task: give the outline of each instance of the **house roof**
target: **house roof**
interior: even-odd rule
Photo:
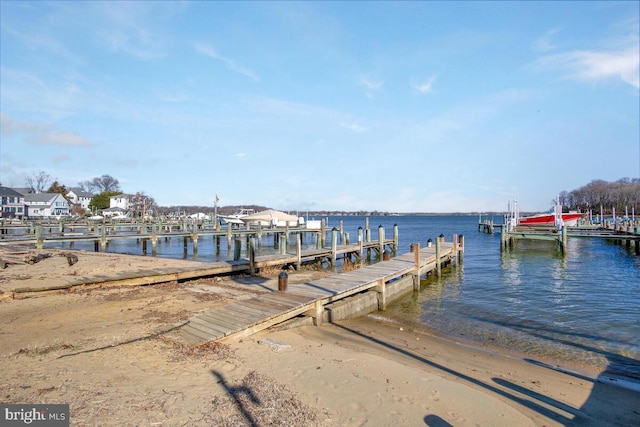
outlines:
[[[24,197],[25,203],[34,202],[50,202],[55,198],[58,196],[63,197],[62,194],[58,193],[33,193],[31,194],[25,194]]]
[[[0,186],[0,196],[4,196],[23,197],[23,194],[11,188],[7,187]]]
[[[92,198],[94,195],[90,192],[86,191],[76,187],[77,188],[71,188],[69,191],[69,193],[73,192],[77,197],[81,197]]]

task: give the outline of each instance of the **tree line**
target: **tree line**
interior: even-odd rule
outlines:
[[[614,208],[618,213],[635,208],[636,214],[640,213],[640,179],[623,178],[613,182],[608,182],[604,180],[594,180],[583,186],[570,192],[564,191],[560,194],[560,203],[571,210],[586,212],[590,210],[597,214],[602,209],[604,214],[611,214]]]

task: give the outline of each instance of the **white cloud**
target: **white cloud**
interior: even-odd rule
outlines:
[[[366,132],[369,128],[356,124],[354,124],[340,123],[340,126],[350,130],[356,133],[359,133]]]
[[[411,83],[411,87],[422,94],[428,94],[432,92],[432,88],[434,83],[436,79],[436,75],[432,76],[426,80],[421,82],[413,81]]]
[[[585,81],[596,82],[607,79],[618,78],[636,88],[640,89],[640,58],[639,47],[635,46],[622,51],[603,51],[583,50],[548,56],[541,58],[536,62],[535,67],[542,70],[551,69],[559,69],[566,70],[571,78]]]
[[[211,47],[204,44],[196,44],[195,48],[196,51],[209,57],[215,59],[224,63],[227,67],[233,71],[246,76],[257,82],[261,80],[259,76],[249,69],[248,69],[237,64],[233,59],[227,58],[217,53],[217,51]]]
[[[549,30],[544,34],[534,41],[532,47],[536,51],[543,52],[547,52],[555,49],[556,45],[553,42],[553,37],[560,31],[558,28]]]
[[[140,2],[108,2],[101,5],[100,12],[106,23],[99,31],[103,41],[110,49],[116,52],[122,52],[137,58],[146,60],[158,58],[165,56],[166,41],[161,32],[153,30],[147,21],[151,21],[150,16],[154,10]]]
[[[47,124],[29,123],[15,121],[6,114],[0,113],[0,128],[1,134],[7,136],[20,133],[25,134],[25,142],[35,145],[75,146],[90,146],[93,144],[86,138],[76,133],[58,130]]]
[[[373,79],[366,76],[361,76],[359,80],[360,85],[365,87],[370,90],[377,90],[381,89],[384,84],[384,82],[382,81]]]
[[[556,69],[568,72],[568,77],[578,80],[596,83],[602,80],[618,79],[640,90],[640,40],[638,30],[638,21],[634,19],[619,26],[625,34],[620,37],[602,41],[600,49],[578,49],[557,54],[543,56],[532,64],[532,68],[543,71]]]

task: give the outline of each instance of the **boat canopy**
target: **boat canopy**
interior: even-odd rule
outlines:
[[[260,222],[266,224],[280,226],[293,225],[297,225],[298,221],[298,217],[294,215],[287,214],[287,213],[271,209],[248,215],[240,218],[243,222],[248,223]]]

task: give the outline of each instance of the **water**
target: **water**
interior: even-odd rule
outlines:
[[[517,352],[536,360],[555,360],[577,366],[596,368],[640,379],[640,258],[619,245],[597,239],[568,238],[567,256],[562,256],[551,242],[529,242],[518,245],[518,249],[501,253],[500,248],[500,234],[488,235],[477,231],[479,219],[475,216],[382,216],[368,218],[373,240],[377,239],[379,225],[384,226],[386,238],[391,238],[394,224],[399,226],[399,253],[408,252],[411,244],[418,241],[424,247],[428,239],[435,240],[441,233],[450,242],[454,233],[465,237],[464,261],[459,267],[444,270],[442,277],[423,280],[420,294],[410,295],[391,305],[383,315],[405,324],[434,331],[454,338]],[[200,237],[198,261],[223,260],[227,258],[227,240],[222,238],[221,251],[217,254],[212,237]],[[353,243],[357,240],[358,228],[365,225],[365,217],[329,217],[329,227],[339,227],[341,220]],[[190,249],[185,255],[182,239],[173,239],[158,246],[158,256],[194,259]],[[141,254],[141,248],[130,241],[111,243],[108,251]],[[275,251],[269,237],[263,239],[261,253]],[[303,246],[312,246],[316,243],[308,237]]]
[[[522,354],[531,359],[563,362],[570,365],[594,368],[640,379],[640,258],[619,245],[597,239],[569,238],[566,257],[562,255],[552,242],[519,242],[516,250],[500,252],[500,234],[490,235],[478,231],[478,216],[402,216],[398,217],[369,217],[369,224],[376,239],[378,225],[383,225],[388,238],[394,224],[399,226],[399,253],[408,252],[412,242],[419,242],[423,247],[428,239],[434,240],[442,233],[449,242],[454,234],[464,235],[465,243],[464,261],[459,267],[445,270],[441,278],[430,278],[422,282],[421,292],[417,295],[409,295],[389,307],[383,316],[415,327],[428,329],[450,337]],[[336,227],[342,219],[345,231],[357,236],[357,228],[364,225],[363,217],[332,217],[329,224]]]

